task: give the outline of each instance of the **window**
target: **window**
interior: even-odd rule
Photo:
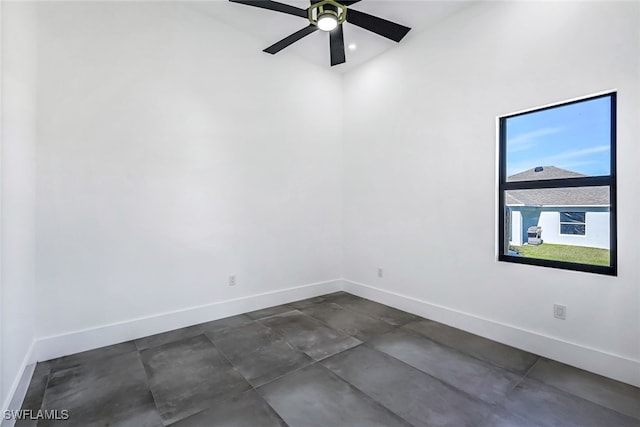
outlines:
[[[584,236],[586,233],[586,212],[564,212],[560,211],[560,234],[569,235],[579,235]]]
[[[499,117],[499,227],[499,260],[509,262],[616,275],[616,93],[609,93]]]

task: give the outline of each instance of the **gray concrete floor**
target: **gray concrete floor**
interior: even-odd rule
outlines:
[[[48,361],[37,365],[22,409],[69,410],[69,420],[18,421],[16,427],[82,426],[181,427],[230,426],[234,427],[289,426],[295,427],[370,426],[390,427],[397,426],[580,426],[609,427],[640,426],[640,389],[580,370],[343,292],[257,311]]]

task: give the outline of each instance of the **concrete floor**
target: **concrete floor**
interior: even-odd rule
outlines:
[[[588,426],[607,427],[640,426],[640,389],[589,373],[343,292],[253,312],[77,354],[38,364],[22,409],[67,409],[69,420],[20,420],[15,426],[143,427],[276,426],[309,427],[355,426],[371,427],[416,426]]]

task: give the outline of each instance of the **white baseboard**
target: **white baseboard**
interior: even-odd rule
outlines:
[[[337,279],[251,295],[243,297],[129,320],[42,338],[34,340],[25,357],[2,407],[2,415],[6,409],[15,410],[20,409],[24,399],[34,371],[36,362],[47,360],[122,342],[201,323],[256,310],[342,290],[344,281]],[[1,427],[13,427],[15,420],[2,420]]]
[[[343,280],[343,290],[347,292],[451,326],[539,355],[620,381],[629,384],[640,387],[640,361],[627,358],[588,347],[514,326],[501,323],[404,295],[377,288],[364,284],[348,280]]]
[[[37,339],[33,343],[26,354],[20,370],[1,409],[18,409],[25,396],[36,362],[47,360],[126,341],[272,306],[342,290],[369,299],[485,337],[499,342],[636,386],[640,386],[640,362],[552,337],[427,302],[419,299],[348,280],[338,279],[294,287],[163,313]],[[13,427],[13,421],[5,420],[1,427]]]
[[[71,332],[37,339],[32,361],[43,361],[151,335],[260,309],[341,290],[343,286],[342,280],[332,280],[246,296],[239,298],[158,314]]]
[[[6,399],[2,404],[2,416],[0,417],[1,423],[0,422],[1,427],[13,427],[15,423],[14,419],[5,420],[4,415],[6,410],[19,410],[25,397],[35,368],[35,364],[30,362],[32,361],[35,345],[35,339],[29,347],[21,364],[19,371],[14,379]]]

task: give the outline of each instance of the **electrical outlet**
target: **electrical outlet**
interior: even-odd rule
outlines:
[[[381,278],[383,277],[383,270],[382,268],[378,268],[377,273],[378,277]]]
[[[566,306],[557,304],[554,304],[554,317],[563,320],[567,319],[566,318]]]
[[[230,275],[228,281],[228,286],[235,286],[236,284],[236,279],[235,275]]]

